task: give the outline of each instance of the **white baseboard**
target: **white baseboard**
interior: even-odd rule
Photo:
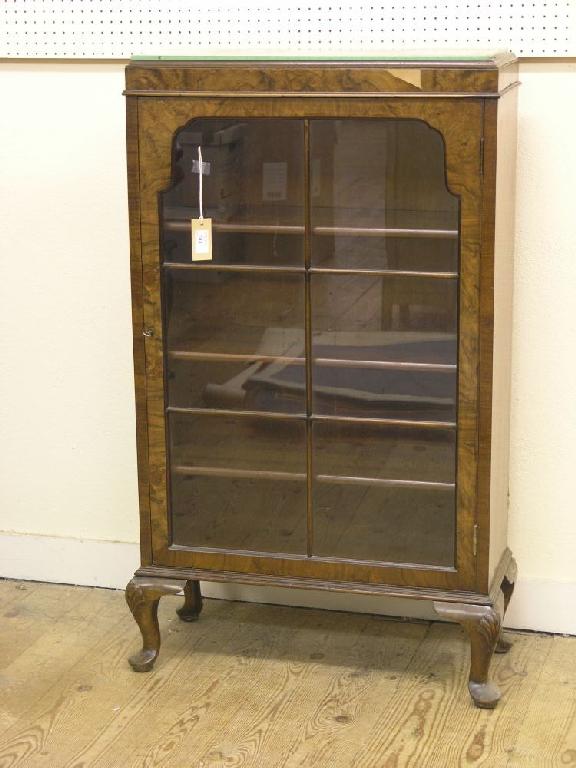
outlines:
[[[139,549],[137,544],[120,542],[84,540],[23,534],[0,533],[0,577],[122,589],[139,565]],[[428,603],[424,601],[273,587],[254,587],[238,584],[203,583],[202,590],[205,596],[214,598],[310,607],[324,609],[428,619],[437,618]],[[561,582],[539,579],[522,578],[520,565],[520,574],[506,619],[506,627],[576,635],[576,582]]]

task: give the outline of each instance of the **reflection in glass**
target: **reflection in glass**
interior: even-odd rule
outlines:
[[[172,535],[174,543],[182,546],[229,548],[253,551],[284,551],[292,553],[306,553],[306,442],[304,421],[210,414],[170,413],[170,442]]]
[[[218,356],[196,359],[192,353],[168,353],[167,366],[168,387],[171,405],[179,407],[221,409],[299,414],[304,415],[306,411],[304,358],[286,358],[286,362],[261,356],[246,360],[230,360]],[[278,371],[291,374],[292,386],[276,381]]]
[[[393,427],[376,423],[331,422],[317,422],[313,428],[313,463],[315,475],[384,479],[450,484],[455,482],[456,433],[451,429],[426,430],[417,428]]]
[[[161,194],[161,254],[172,539],[179,546],[306,555],[309,543],[315,556],[451,567],[454,561],[458,335],[459,200],[446,186],[444,139],[421,120],[309,120],[310,153],[309,188],[306,192],[304,120],[200,118],[179,129],[174,141],[172,186]],[[190,219],[199,215],[197,148],[202,146],[204,216],[213,218],[213,263],[191,264]],[[308,510],[312,516],[313,539],[307,542]],[[382,420],[410,423],[393,427]],[[309,466],[311,498],[306,497]]]
[[[318,556],[340,557],[364,560],[444,566],[448,567],[454,565],[455,508],[453,492],[449,490],[412,487],[395,487],[373,484],[348,484],[336,482],[316,482],[313,499],[315,512],[314,525],[314,554]]]
[[[173,269],[165,277],[164,303],[165,307],[167,355],[166,368],[169,404],[184,407],[201,407],[296,413],[305,413],[304,336],[304,277],[298,274],[236,273],[215,271]],[[278,383],[277,371],[289,372],[292,381]]]
[[[170,446],[171,464],[189,469],[201,466],[256,473],[304,473],[306,469],[305,442],[305,424],[303,420],[220,414],[194,414],[171,412],[169,416],[170,424]]]
[[[166,340],[169,351],[186,350],[210,353],[258,354],[292,356],[300,355],[304,348],[304,277],[297,274],[238,273],[197,269],[173,269],[166,274],[164,299],[166,323]]]
[[[440,134],[421,120],[346,120],[311,120],[311,193],[312,266],[325,268],[384,269],[427,271],[458,271],[459,200],[446,187],[444,142]]]
[[[313,274],[312,279],[312,318],[313,392],[314,412],[325,414],[426,420],[454,421],[456,416],[457,308],[457,281],[450,279],[356,275],[329,275]]]
[[[191,259],[190,219],[199,215],[198,179],[198,146],[201,146],[204,166],[203,183],[203,216],[213,218],[213,263],[223,265],[248,265],[303,266],[304,218],[303,200],[304,190],[303,120],[245,120],[203,118],[192,121],[175,135],[173,150],[173,185],[162,194],[162,232],[161,249],[163,262],[189,263]]]
[[[172,533],[174,543],[182,546],[240,550],[256,552],[283,552],[291,554],[304,554],[306,550],[306,482],[302,480],[292,481],[245,478],[186,476],[175,475],[172,482]]]

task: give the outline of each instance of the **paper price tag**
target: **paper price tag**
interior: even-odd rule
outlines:
[[[198,219],[191,219],[192,233],[192,261],[212,261],[212,220],[209,218]]]

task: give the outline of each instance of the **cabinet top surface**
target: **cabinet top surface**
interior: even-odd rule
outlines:
[[[437,96],[496,97],[517,81],[517,67],[515,55],[505,51],[463,51],[437,52],[399,51],[375,55],[317,56],[309,54],[296,56],[218,56],[208,57],[182,56],[134,57],[126,69],[126,95],[219,97],[240,96],[251,97],[280,95],[301,97],[330,96]]]
[[[416,66],[430,65],[437,67],[444,65],[451,68],[458,65],[471,66],[485,66],[498,67],[515,60],[515,56],[507,50],[461,50],[439,51],[406,50],[404,51],[385,51],[368,55],[362,52],[352,52],[348,54],[329,55],[310,53],[295,55],[286,54],[270,55],[254,55],[240,54],[205,56],[183,55],[172,56],[136,55],[131,57],[131,62],[138,64],[149,62],[156,65],[160,62],[176,62],[211,65],[216,62],[225,63],[253,62],[258,63],[274,62],[283,63],[352,63],[388,66],[403,66],[412,64]]]

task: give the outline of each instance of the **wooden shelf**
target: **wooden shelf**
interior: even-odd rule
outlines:
[[[416,362],[392,361],[366,360],[333,359],[329,358],[313,358],[312,364],[326,367],[363,368],[393,370],[453,373],[457,371],[457,365],[451,364],[420,363]]]
[[[329,475],[321,474],[314,477],[315,480],[319,482],[341,485],[357,485],[380,486],[399,488],[405,487],[410,488],[415,488],[423,490],[434,490],[453,491],[455,488],[455,484],[451,483],[428,481],[423,481],[400,479],[392,479],[365,477]]]
[[[300,267],[266,265],[236,264],[220,264],[212,262],[174,262],[166,261],[162,263],[162,267],[166,269],[187,270],[195,270],[229,272],[244,272],[275,273],[299,273],[303,275],[305,272],[304,266]]]
[[[306,480],[306,473],[297,473],[267,470],[245,470],[228,468],[204,466],[189,466],[177,465],[172,467],[172,472],[179,475],[210,477],[218,477],[236,479],[250,479],[302,481]]]
[[[172,467],[172,472],[177,475],[205,477],[215,477],[235,479],[247,479],[285,481],[305,481],[307,477],[306,473],[299,473],[268,470],[255,470],[208,466],[177,465]],[[313,477],[316,482],[340,485],[356,485],[380,487],[408,488],[426,490],[455,491],[455,484],[451,483],[413,480],[330,475],[321,474]]]
[[[297,420],[302,421],[306,419],[306,414],[285,413],[270,411],[257,411],[230,409],[204,408],[185,407],[177,406],[166,406],[166,413],[186,414],[193,416],[223,416],[245,418],[257,418],[283,420]]]
[[[308,271],[312,274],[339,275],[375,276],[388,277],[413,278],[426,278],[446,280],[447,279],[453,280],[458,278],[458,272],[446,272],[424,271],[408,270],[357,268],[329,268],[311,267]]]
[[[311,226],[311,235],[322,236],[417,238],[436,239],[446,239],[453,240],[458,238],[458,230],[446,229],[408,228],[367,226]],[[240,222],[223,222],[213,221],[212,228],[214,232],[233,233],[280,235],[296,235],[303,236],[305,232],[305,225],[269,224],[256,222],[250,223]],[[190,220],[165,220],[162,225],[164,230],[173,231],[190,231]]]
[[[313,235],[321,236],[372,237],[416,238],[437,239],[457,239],[459,234],[457,230],[449,230],[418,228],[363,227],[341,226],[313,226],[311,231]]]
[[[304,235],[305,229],[304,225],[267,224],[255,222],[251,223],[238,221],[239,222],[223,222],[213,221],[212,228],[213,232],[259,234],[270,234],[275,235],[279,234],[294,235]],[[189,219],[187,220],[165,220],[162,225],[165,230],[172,231],[190,231],[191,224]]]
[[[322,275],[342,275],[429,279],[452,280],[458,279],[458,272],[440,272],[385,269],[324,268],[312,267],[307,270],[304,266],[300,267],[244,264],[220,264],[212,262],[173,262],[165,261],[161,266],[166,269],[217,271],[223,272],[264,273],[274,273],[278,274],[287,273],[305,274],[307,272]]]
[[[402,419],[366,417],[328,415],[320,414],[309,416],[310,421],[352,424],[365,424],[411,428],[436,430],[452,430],[457,428],[456,422],[440,421],[425,421]]]
[[[201,352],[182,350],[169,350],[167,353],[169,358],[180,360],[211,362],[241,362],[250,363],[257,362],[266,363],[305,364],[305,358],[277,355],[279,356],[253,353],[255,354],[241,354],[221,353]]]
[[[310,214],[310,233],[315,236],[419,238],[456,240],[459,236],[458,228],[454,226],[454,214],[440,211],[390,210],[358,208],[338,208],[312,207]],[[275,205],[255,207],[241,206],[236,210],[223,215],[221,211],[215,211],[211,214],[213,231],[225,233],[283,235],[304,235],[306,230],[303,209],[293,206]],[[162,226],[167,231],[190,231],[190,219],[197,215],[197,209],[180,207],[166,210]],[[208,210],[207,217],[212,213]]]
[[[364,368],[390,370],[417,371],[452,373],[457,372],[457,366],[453,364],[442,364],[396,361],[362,360],[322,358],[313,358],[312,363],[319,366],[345,368]],[[204,352],[181,350],[169,350],[167,354],[170,359],[180,360],[210,362],[281,363],[288,364],[305,365],[305,358],[301,357],[281,356],[258,354],[237,354]]]
[[[283,413],[268,411],[254,411],[230,409],[200,408],[194,408],[175,406],[166,406],[166,412],[184,414],[195,416],[229,416],[243,418],[260,418],[284,420],[298,420],[302,421],[308,419],[312,422],[320,422],[376,425],[411,428],[427,430],[452,430],[457,428],[456,422],[442,421],[432,421],[368,417],[344,416],[317,414],[306,415],[306,414]]]

